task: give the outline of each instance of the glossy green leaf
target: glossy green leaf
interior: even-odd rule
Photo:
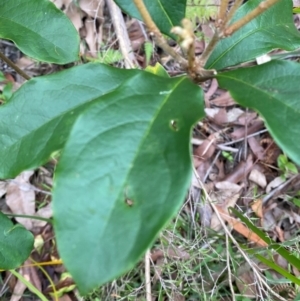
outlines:
[[[34,237],[33,237],[32,233],[27,230],[22,226],[18,224],[14,225],[10,219],[0,212],[0,242],[1,240],[0,249],[0,269],[8,270],[16,268],[20,266],[29,256],[33,248]]]
[[[206,69],[216,69],[218,70],[244,62],[252,60],[261,55],[278,48],[290,51],[294,50],[300,47],[300,35],[294,24],[292,12],[292,1],[288,0],[280,0],[280,1],[255,19],[239,30],[230,37],[220,41],[210,57],[206,65]],[[251,0],[242,6],[237,13],[234,20],[238,20],[254,9],[262,0]]]
[[[234,99],[243,106],[252,108],[259,112],[264,118],[266,126],[272,135],[275,141],[286,153],[294,162],[300,165],[300,141],[299,137],[300,129],[300,110],[299,93],[300,71],[300,64],[289,61],[273,61],[259,66],[221,73],[217,77],[218,81],[221,87],[228,90]]]
[[[170,33],[172,27],[180,25],[181,20],[185,17],[186,0],[143,0],[153,20],[162,33],[175,39],[177,38]],[[132,0],[115,0],[116,4],[119,5],[122,10],[131,16],[140,20],[142,19]]]
[[[60,64],[65,64],[79,59],[79,37],[77,32],[70,20],[65,15],[65,14],[55,7],[55,5],[48,0],[0,0],[0,37],[4,39],[8,39],[13,41],[23,53],[38,60]]]
[[[19,174],[23,170],[34,168],[48,160],[52,152],[61,149],[65,142],[71,128],[78,115],[91,103],[102,95],[111,91],[116,88],[125,80],[129,77],[142,72],[138,70],[122,70],[104,65],[91,63],[84,65],[78,66],[56,74],[33,79],[24,84],[9,100],[8,103],[0,107],[0,178],[12,178]]]
[[[60,255],[78,286],[81,293],[85,294],[95,287],[115,278],[134,266],[146,249],[150,247],[156,236],[161,229],[178,210],[187,192],[191,177],[190,136],[192,125],[203,116],[203,95],[199,87],[186,78],[164,78],[145,72],[128,79],[117,89],[101,98],[84,112],[76,121],[66,144],[56,171],[53,195],[54,225]]]

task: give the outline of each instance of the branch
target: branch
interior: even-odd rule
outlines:
[[[171,47],[167,44],[167,42],[156,25],[153,21],[143,1],[144,0],[133,0],[133,1],[141,16],[146,26],[152,35],[153,35],[155,43],[161,48],[168,54],[172,56],[182,67],[183,69],[187,69],[188,65],[188,63],[186,59],[185,59],[181,56]]]
[[[241,19],[236,22],[225,29],[224,34],[224,36],[228,36],[231,35],[243,26],[245,25],[261,14],[279,1],[280,0],[266,0],[262,2],[257,6],[257,7],[248,14]]]
[[[3,54],[0,51],[0,58],[4,61],[20,75],[27,80],[29,80],[32,78],[28,75],[22,70],[14,63],[7,57]]]
[[[106,0],[106,3],[110,12],[111,17],[113,24],[118,40],[121,52],[125,62],[125,66],[127,69],[134,68],[138,65],[133,52],[127,30],[126,31],[126,26],[120,9],[115,3],[113,0]]]

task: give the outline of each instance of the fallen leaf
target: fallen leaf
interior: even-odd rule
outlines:
[[[99,19],[103,18],[103,13],[104,1],[86,0],[80,0],[79,3],[79,7],[89,16],[93,18],[97,18]]]
[[[266,176],[263,173],[256,169],[252,169],[252,170],[249,175],[249,180],[255,183],[260,186],[260,187],[265,188],[267,184]]]
[[[29,182],[30,177],[33,175],[34,171],[25,171],[15,178],[15,179],[10,181],[7,187],[6,202],[13,214],[26,215],[35,215],[35,192],[32,188],[31,184]],[[32,229],[33,224],[32,223],[32,219],[27,218],[23,218],[17,217],[16,220],[21,224],[28,230]]]
[[[260,238],[257,234],[253,232],[249,229],[242,223],[238,220],[233,217],[232,217],[224,210],[219,206],[217,204],[216,207],[219,212],[220,216],[232,226],[234,230],[241,234],[242,235],[247,239],[252,242],[256,243],[259,246],[263,247],[267,247],[268,245],[265,241]]]

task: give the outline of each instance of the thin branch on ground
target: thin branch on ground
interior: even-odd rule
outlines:
[[[138,64],[134,55],[133,48],[132,50],[131,44],[126,27],[123,16],[120,9],[115,3],[113,0],[106,0],[107,5],[110,13],[111,18],[119,44],[120,50],[124,58],[126,70],[127,69],[135,68]]]
[[[146,300],[148,301],[152,301],[151,286],[150,269],[150,259],[151,257],[150,250],[147,250],[145,256],[145,276],[146,296]]]
[[[32,78],[22,70],[14,63],[7,57],[2,53],[0,51],[0,58],[4,61],[12,68],[21,76],[27,80],[29,80]]]
[[[229,243],[229,239],[227,235],[226,236],[226,257],[227,265],[228,281],[230,289],[232,296],[232,301],[236,301],[234,289],[233,286],[232,275],[230,265],[230,257],[229,250],[230,248]]]

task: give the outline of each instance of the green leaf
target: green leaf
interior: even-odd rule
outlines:
[[[273,250],[279,254],[284,258],[292,265],[296,268],[300,270],[300,260],[294,255],[284,247],[278,243],[277,243],[270,238],[261,230],[251,223],[251,221],[244,216],[234,208],[230,208],[230,212],[232,212],[243,222],[247,225],[247,227],[260,237],[263,240],[268,244],[268,249],[272,249]],[[300,285],[300,281],[299,279],[299,283]]]
[[[40,165],[50,158],[51,153],[62,148],[74,122],[80,113],[96,99],[103,95],[117,88],[125,80],[129,77],[144,72],[137,70],[121,70],[105,65],[92,63],[79,66],[52,75],[35,78],[25,83],[9,100],[7,104],[0,106],[0,178],[12,178],[19,174],[23,170],[34,168]]]
[[[54,4],[47,0],[0,0],[0,37],[4,39],[8,39],[13,41],[23,53],[38,60],[43,61],[60,64],[65,64],[79,59],[79,37],[77,32],[70,20],[66,17],[64,13],[57,9]]]
[[[53,195],[54,225],[60,255],[83,295],[97,286],[115,278],[134,266],[146,249],[150,247],[160,230],[178,210],[187,192],[192,172],[190,153],[190,135],[192,125],[203,116],[203,92],[186,77],[170,78],[159,77],[147,72],[129,78],[117,89],[101,98],[84,112],[75,123],[65,147],[56,171]]]
[[[145,71],[152,73],[165,78],[169,78],[169,75],[166,70],[161,64],[157,62],[155,65],[156,66],[150,66],[150,65],[146,67]]]
[[[32,233],[27,230],[22,226],[18,224],[15,226],[7,216],[0,212],[0,239],[1,243],[0,250],[0,269],[8,270],[16,268],[20,266],[29,256],[33,248],[34,237],[33,237]]]
[[[176,36],[171,34],[170,33],[172,27],[180,25],[181,20],[185,17],[186,0],[144,0],[145,5],[147,8],[153,20],[162,33],[176,40]],[[131,16],[140,20],[142,19],[132,0],[115,0],[116,4],[125,12]]]
[[[280,1],[255,19],[229,37],[220,41],[210,57],[206,65],[206,69],[215,69],[219,70],[231,66],[254,59],[259,56],[277,48],[283,49],[289,51],[295,50],[300,47],[300,35],[294,24],[292,12],[292,1],[288,0],[280,0]],[[241,18],[254,9],[262,0],[251,0],[242,6],[238,11],[234,19],[237,20]]]
[[[282,148],[291,160],[300,165],[300,145],[299,141],[300,125],[300,110],[299,93],[300,71],[300,64],[289,61],[272,61],[268,63],[258,66],[221,73],[216,76],[221,87],[228,90],[234,99],[243,106],[252,108],[259,112],[264,118],[266,126],[272,135],[279,147]]]

